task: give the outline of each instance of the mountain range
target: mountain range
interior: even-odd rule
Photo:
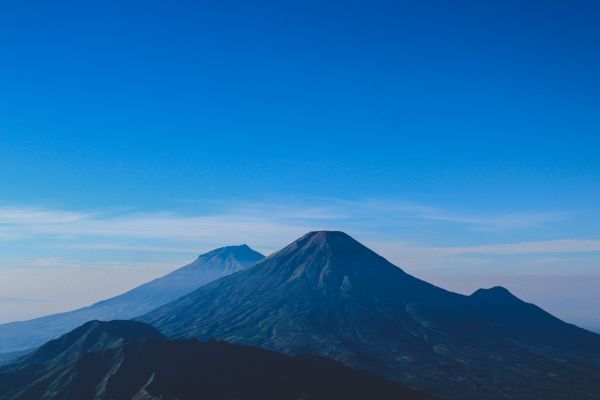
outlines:
[[[468,296],[447,291],[412,276],[342,232],[318,231],[305,235],[267,258],[245,246],[224,247],[202,255],[193,263],[114,298],[75,311],[24,322],[0,325],[0,348],[12,353],[0,354],[0,361],[15,360],[0,370],[0,399],[194,399],[200,397],[210,399],[311,399],[430,398],[471,400],[600,399],[600,336],[560,320],[536,306],[520,300],[503,287],[481,289]],[[91,319],[133,318],[137,321],[88,322],[66,334],[71,329]],[[61,334],[35,351],[27,350]]]
[[[600,336],[559,320],[536,306],[522,301],[503,288],[481,289],[469,296],[450,292],[413,277],[342,232],[319,231],[309,233],[246,270],[214,281],[143,316],[139,320],[153,325],[169,338],[219,339],[234,343],[258,346],[290,355],[309,354],[330,357],[349,366],[372,372],[447,399],[600,399]]]
[[[31,320],[9,323],[0,325],[0,362],[9,360],[20,354],[25,350],[34,348],[69,331],[90,320],[132,319],[193,291],[199,287],[218,278],[243,270],[261,260],[264,256],[246,245],[222,247],[201,255],[195,261],[164,276],[146,283],[118,296],[73,311],[51,315]]]
[[[166,340],[154,327],[135,321],[91,321],[58,339],[51,341],[13,365],[0,369],[0,400],[99,400],[103,399],[122,400],[194,400],[198,399],[215,400],[301,400],[369,399],[388,400],[434,400],[431,396],[404,387],[399,384],[374,375],[352,369],[327,358],[303,355],[290,357],[262,349],[214,341],[202,342],[195,340]]]

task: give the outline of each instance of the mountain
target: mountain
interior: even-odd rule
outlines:
[[[292,355],[306,353],[331,357],[348,365],[379,374],[418,389],[452,399],[597,399],[600,395],[600,336],[561,321],[532,304],[525,303],[503,288],[480,290],[469,296],[449,292],[411,276],[344,233],[321,231],[311,232],[247,270],[215,281],[140,318],[171,338],[216,338],[232,342],[259,346]]]
[[[195,340],[166,340],[153,328],[142,323],[131,321],[118,321],[104,322],[94,321],[85,324],[70,333],[43,346],[30,357],[0,371],[0,400],[80,400],[103,399],[126,400],[134,399],[223,400],[229,399],[248,400],[294,400],[299,399],[314,400],[357,399],[432,400],[431,396],[408,389],[398,384],[380,377],[352,369],[327,358],[308,356],[289,357],[263,349],[212,341],[202,343]]]
[[[211,281],[244,269],[261,260],[264,256],[245,245],[220,248],[201,255],[193,262],[162,277],[151,281],[115,297],[99,302],[87,307],[64,313],[56,314],[27,321],[17,322],[0,325],[0,353],[6,353],[19,351],[36,347],[71,330],[87,321],[94,320],[130,319],[148,312],[160,306],[176,299]]]
[[[118,347],[126,343],[140,341],[147,338],[165,338],[154,327],[140,322],[125,320],[101,321],[93,320],[58,338],[46,343],[34,351],[20,358],[16,363],[20,365],[35,364],[47,364],[59,362],[86,353]]]

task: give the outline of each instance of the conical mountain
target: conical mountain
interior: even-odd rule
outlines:
[[[395,382],[345,366],[324,357],[304,356],[290,357],[263,349],[214,341],[202,342],[195,340],[167,340],[149,325],[132,321],[92,321],[59,338],[44,345],[32,355],[0,370],[0,400],[52,399],[57,400],[128,400],[135,399],[222,400],[227,399],[260,400],[362,400],[366,399],[391,400],[433,400],[432,396],[409,389]]]
[[[4,324],[0,325],[0,353],[12,352],[36,347],[71,330],[87,321],[97,320],[129,319],[143,314],[189,293],[203,285],[214,280],[249,267],[265,257],[246,245],[219,248],[201,255],[193,262],[166,275],[141,285],[127,292],[112,298],[69,312],[56,314],[31,320]]]
[[[344,233],[322,231],[311,232],[247,270],[215,281],[142,317],[170,337],[217,338],[234,342],[256,345],[290,354],[306,353],[329,356],[348,365],[368,370],[449,399],[552,398],[569,395],[584,399],[600,395],[600,336],[560,321],[535,306],[521,301],[504,289],[497,288],[465,296],[441,289],[409,275]]]

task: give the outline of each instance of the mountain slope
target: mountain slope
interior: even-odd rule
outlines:
[[[221,400],[232,399],[244,400],[257,399],[289,400],[304,399],[309,400],[362,399],[427,400],[433,397],[403,387],[398,384],[373,375],[351,369],[329,359],[311,356],[289,357],[262,349],[212,341],[203,343],[193,340],[168,341],[163,338],[150,326],[130,321],[94,322],[87,324],[60,338],[41,347],[33,358],[25,360],[0,372],[0,400],[51,399],[56,400],[109,399],[122,400],[137,399]]]
[[[600,336],[560,321],[537,307],[523,302],[504,289],[482,290],[469,297],[449,292],[412,277],[342,232],[311,232],[248,270],[213,282],[140,318],[156,327],[169,337],[217,338],[233,342],[256,345],[290,354],[309,353],[331,357],[348,365],[374,372],[426,391],[457,399],[498,399],[565,398],[592,399],[600,395]]]
[[[87,307],[64,313],[56,314],[27,321],[4,324],[0,325],[0,353],[12,352],[35,347],[40,345],[48,340],[55,338],[87,321],[94,320],[129,319],[140,315],[189,293],[201,286],[216,279],[244,269],[261,260],[264,256],[245,245],[223,247],[201,255],[193,262],[162,277],[139,286],[125,293],[107,300],[99,302]]]
[[[33,352],[19,359],[17,364],[21,365],[32,364],[46,364],[59,362],[88,352],[99,351],[118,347],[125,343],[140,341],[149,338],[165,338],[154,327],[140,322],[127,320],[99,321],[95,320],[88,322],[68,333],[46,343]]]

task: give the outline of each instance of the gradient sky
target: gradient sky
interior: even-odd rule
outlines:
[[[212,247],[244,242],[268,254],[311,229],[344,229],[411,273],[465,294],[481,286],[500,284],[569,321],[600,330],[600,209],[600,4],[596,1],[235,1],[141,1],[65,2],[3,1],[0,7],[0,323],[88,304],[176,268]]]

